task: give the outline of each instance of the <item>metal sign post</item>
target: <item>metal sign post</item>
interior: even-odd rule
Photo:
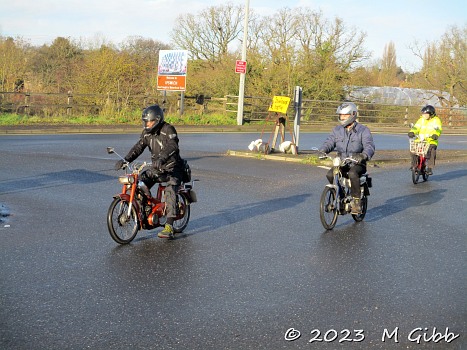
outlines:
[[[245,82],[245,78],[246,70],[245,73],[240,73],[239,92],[238,100],[237,117],[237,125],[243,125],[243,120],[244,98]],[[245,8],[244,31],[242,47],[242,57],[241,61],[245,62],[245,69],[246,67],[246,54],[248,34],[248,28],[249,6],[249,0],[246,0]]]
[[[294,108],[295,112],[294,125],[294,139],[297,150],[298,152],[299,143],[300,121],[301,117],[302,99],[302,88],[298,86],[295,87],[294,100]]]

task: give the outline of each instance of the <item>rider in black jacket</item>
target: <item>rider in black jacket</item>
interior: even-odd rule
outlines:
[[[138,141],[131,149],[125,157],[126,162],[133,162],[148,146],[151,153],[152,164],[153,168],[145,170],[141,175],[141,179],[149,190],[155,183],[162,182],[167,182],[167,186],[165,190],[167,210],[167,221],[163,230],[157,234],[159,238],[173,238],[174,232],[172,225],[177,214],[177,193],[181,182],[183,171],[183,161],[179,154],[178,137],[176,130],[172,125],[164,121],[164,115],[162,109],[157,105],[153,105],[145,108],[142,114],[143,127],[144,129]],[[123,160],[119,160],[115,166],[116,171],[123,166]]]

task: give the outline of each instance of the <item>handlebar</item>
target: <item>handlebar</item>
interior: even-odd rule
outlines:
[[[139,174],[145,167],[149,167],[152,166],[152,162],[145,162],[141,163],[135,162],[129,162],[123,157],[115,151],[113,147],[107,147],[107,153],[110,154],[116,154],[124,163],[122,169],[126,170],[125,171],[129,170],[131,173],[135,174]]]
[[[330,159],[333,161],[333,165],[336,166],[337,166],[337,160],[339,160],[339,166],[343,166],[347,164],[348,163],[353,163],[357,164],[360,162],[359,161],[351,157],[348,157],[341,159],[340,156],[336,155],[335,157],[329,156],[327,153],[320,151],[316,148],[312,148],[312,150],[316,151],[321,154],[317,157],[320,159]]]

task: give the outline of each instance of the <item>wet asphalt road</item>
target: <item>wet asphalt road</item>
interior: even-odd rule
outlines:
[[[443,164],[426,183],[413,185],[406,166],[369,169],[373,180],[367,216],[363,223],[354,223],[350,216],[340,216],[335,230],[326,232],[319,221],[318,204],[325,181],[325,170],[307,165],[224,156],[225,149],[243,149],[258,135],[224,134],[213,135],[181,134],[182,155],[191,163],[199,201],[192,206],[192,216],[186,231],[172,242],[156,238],[158,230],[140,232],[132,244],[119,247],[107,233],[106,213],[113,194],[120,189],[113,166],[116,160],[105,153],[105,146],[114,146],[124,154],[136,140],[136,135],[80,135],[0,136],[0,203],[4,216],[0,229],[0,349],[374,349],[466,349],[466,305],[467,285],[465,276],[467,179],[467,164]],[[407,137],[376,135],[377,148],[406,147]],[[318,146],[324,135],[302,137],[303,145]],[[460,148],[465,148],[464,138],[448,140]]]

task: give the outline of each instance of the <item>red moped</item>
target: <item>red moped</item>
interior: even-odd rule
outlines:
[[[157,183],[154,197],[145,185],[139,178],[142,171],[153,164],[147,163],[126,162],[123,157],[117,154],[113,147],[108,147],[106,151],[110,154],[115,154],[124,161],[125,175],[119,176],[119,181],[122,185],[122,189],[121,193],[115,195],[113,200],[108,210],[107,219],[107,224],[110,235],[114,241],[120,244],[128,244],[133,240],[140,229],[150,230],[165,225],[166,221],[166,212],[165,193],[166,183]],[[196,194],[193,189],[194,181],[191,181],[191,174],[187,174],[179,189],[177,194],[178,214],[173,224],[174,232],[179,233],[183,231],[187,226],[190,218],[190,205],[197,201]]]
[[[409,143],[411,153],[417,156],[417,164],[412,166],[411,170],[412,172],[412,180],[414,184],[418,183],[420,176],[422,176],[423,180],[427,182],[429,175],[426,170],[426,161],[427,161],[426,157],[430,144],[427,142],[418,138],[409,138],[410,145]]]

